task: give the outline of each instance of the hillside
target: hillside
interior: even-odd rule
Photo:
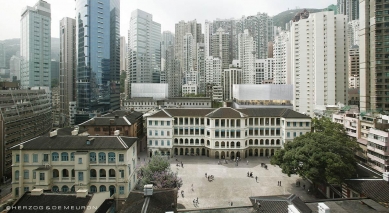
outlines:
[[[285,24],[292,20],[297,13],[302,11],[305,9],[304,8],[300,9],[288,10],[280,13],[274,16],[273,19],[274,26],[280,27],[283,29],[285,29]],[[312,8],[308,9],[307,7],[307,10],[311,13],[319,12],[323,10],[324,9],[314,9]]]
[[[5,47],[6,59],[6,65],[8,69],[9,67],[9,61],[12,56],[18,54],[16,53],[20,52],[20,40],[19,38],[15,38],[13,39],[9,39],[1,41],[0,42],[3,42]],[[60,42],[59,38],[51,38],[51,59],[54,59],[59,62]]]

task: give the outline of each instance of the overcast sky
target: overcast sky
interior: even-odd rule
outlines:
[[[302,8],[324,8],[332,4],[336,4],[336,0],[121,0],[121,27],[120,31],[122,36],[127,36],[131,11],[136,9],[140,9],[153,15],[153,20],[161,24],[162,31],[167,30],[174,32],[174,24],[181,20],[189,21],[194,19],[203,24],[206,19],[211,20],[218,18],[224,19],[233,18],[239,18],[243,16],[254,15],[258,12],[265,12],[272,16],[289,9]],[[1,16],[0,21],[0,40],[20,37],[20,20],[22,8],[26,6],[33,6],[38,0],[0,0],[0,12]],[[75,17],[75,0],[46,0],[51,6],[52,30],[52,37],[59,37],[59,21],[64,17]]]

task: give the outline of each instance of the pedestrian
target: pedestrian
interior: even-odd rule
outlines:
[[[257,183],[257,176],[255,178]]]
[[[281,187],[281,185],[282,185],[280,180],[279,182]]]
[[[277,183],[278,187],[279,185],[279,180]]]
[[[247,172],[247,177],[249,177],[249,172]]]
[[[197,196],[196,203],[198,203],[198,198]]]
[[[205,177],[207,177],[207,173],[205,173]]]
[[[247,161],[247,166],[248,164],[248,159]]]

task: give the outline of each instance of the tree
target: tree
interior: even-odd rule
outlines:
[[[59,83],[58,79],[54,78],[56,79],[52,79],[51,82],[51,88],[57,87],[59,84]]]
[[[120,75],[120,92],[123,93],[125,89],[125,85],[126,73],[124,70]]]
[[[338,184],[342,183],[344,179],[350,178],[356,171],[357,161],[355,157],[355,152],[360,149],[355,139],[356,138],[350,138],[341,124],[334,123],[328,118],[317,119],[315,118],[312,125],[315,131],[298,137],[291,142],[286,143],[283,149],[277,151],[271,160],[271,164],[279,166],[282,170],[282,172],[288,175],[296,174],[307,178],[316,183],[334,183]]]
[[[149,163],[139,168],[138,173],[138,177],[141,177],[137,187],[139,189],[143,189],[144,185],[149,184],[153,184],[155,188],[178,188],[182,186],[182,179],[177,176],[177,173],[171,172],[170,165],[169,161],[161,156],[156,155],[151,158]]]

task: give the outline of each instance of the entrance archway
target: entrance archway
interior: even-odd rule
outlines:
[[[223,150],[221,153],[221,158],[224,159],[225,159],[225,152]]]
[[[203,156],[207,155],[205,153],[205,148],[202,148],[202,152],[201,155]]]
[[[209,150],[207,148],[207,157],[209,157]]]
[[[200,155],[200,149],[198,148],[196,148],[196,155]]]
[[[185,148],[185,151],[184,155],[188,155],[189,153],[189,149],[187,148]]]
[[[274,156],[274,151],[275,153],[274,149],[271,149],[271,156]]]
[[[235,158],[235,154],[234,151],[231,151],[231,153],[230,158],[233,159]]]
[[[217,150],[215,153],[215,159],[219,159],[219,152]]]
[[[191,148],[190,150],[190,154],[194,154],[194,148]]]
[[[180,148],[180,155],[183,155],[183,148]]]
[[[253,156],[253,152],[252,149],[249,149],[249,156]]]
[[[178,155],[178,148],[175,148],[174,151],[175,155]]]
[[[151,150],[149,154],[150,158],[152,157],[152,152]]]
[[[263,149],[260,149],[260,156],[264,156]]]
[[[240,153],[241,152],[237,151],[236,156],[240,158],[241,158]]]
[[[254,152],[254,156],[258,156],[258,149],[255,149]]]
[[[265,156],[269,156],[269,149],[265,149]]]

